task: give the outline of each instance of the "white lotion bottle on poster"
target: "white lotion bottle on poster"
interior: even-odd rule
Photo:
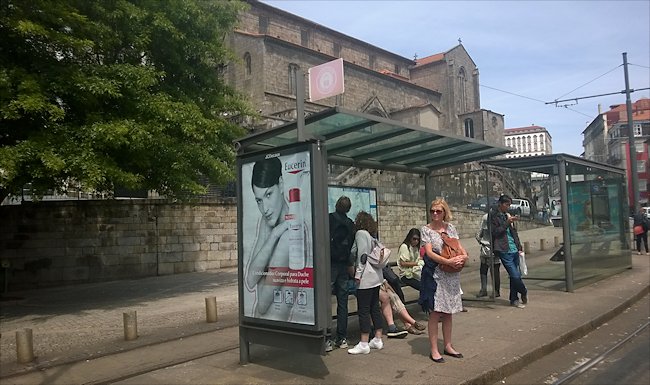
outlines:
[[[301,211],[300,188],[293,188],[289,190],[289,212],[290,216],[289,239],[289,269],[294,270],[301,270],[305,268],[304,237]]]

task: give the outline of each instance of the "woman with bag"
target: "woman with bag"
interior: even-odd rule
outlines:
[[[398,262],[400,282],[406,285],[410,286],[419,291],[420,289],[420,283],[421,269],[424,263],[424,262],[420,255],[420,231],[413,227],[407,234],[405,239],[398,249]]]
[[[431,222],[421,228],[421,241],[425,251],[424,260],[425,264],[422,270],[420,296],[418,303],[422,306],[423,311],[429,314],[428,324],[429,338],[431,348],[429,358],[438,364],[445,361],[439,351],[437,343],[438,337],[438,322],[442,320],[443,345],[443,354],[462,359],[463,355],[455,350],[452,344],[452,314],[462,312],[462,292],[460,284],[460,271],[468,258],[466,250],[458,243],[458,255],[448,259],[441,255],[444,243],[443,237],[459,239],[456,227],[447,221],[452,220],[452,214],[446,202],[442,199],[435,199],[430,206]],[[442,265],[458,271],[448,272],[442,270]]]
[[[379,304],[379,290],[384,280],[382,270],[388,260],[391,251],[383,247],[374,237],[377,233],[377,223],[369,213],[362,211],[357,214],[355,221],[355,227],[356,231],[355,238],[351,251],[352,255],[356,255],[356,264],[355,279],[357,283],[357,294],[358,316],[361,334],[361,340],[357,345],[348,350],[348,354],[368,354],[371,349],[383,349],[382,332],[383,321]],[[374,338],[370,341],[371,320],[375,327]]]
[[[633,228],[635,236],[636,246],[638,255],[641,255],[641,243],[643,243],[645,250],[645,254],[648,254],[649,250],[648,249],[648,220],[645,215],[644,209],[640,208],[638,212],[634,215],[633,220]]]

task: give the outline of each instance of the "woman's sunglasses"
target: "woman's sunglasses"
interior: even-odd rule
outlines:
[[[444,213],[444,210],[430,210],[431,213],[436,214],[440,214]]]
[[[418,241],[419,243],[420,239],[421,238],[416,237],[412,237],[411,240],[414,241]]]

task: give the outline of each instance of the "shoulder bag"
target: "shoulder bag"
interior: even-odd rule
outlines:
[[[447,233],[444,232],[440,233],[443,242],[442,249],[440,255],[446,259],[450,259],[455,257],[461,254],[460,242],[459,239],[449,237]],[[453,267],[448,265],[438,264],[438,266],[442,271],[450,273],[459,272],[462,270],[462,267],[458,268]]]

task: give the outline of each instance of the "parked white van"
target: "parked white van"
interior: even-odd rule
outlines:
[[[530,217],[531,215],[531,209],[530,202],[525,199],[519,199],[513,198],[509,210],[509,212],[515,215]]]

